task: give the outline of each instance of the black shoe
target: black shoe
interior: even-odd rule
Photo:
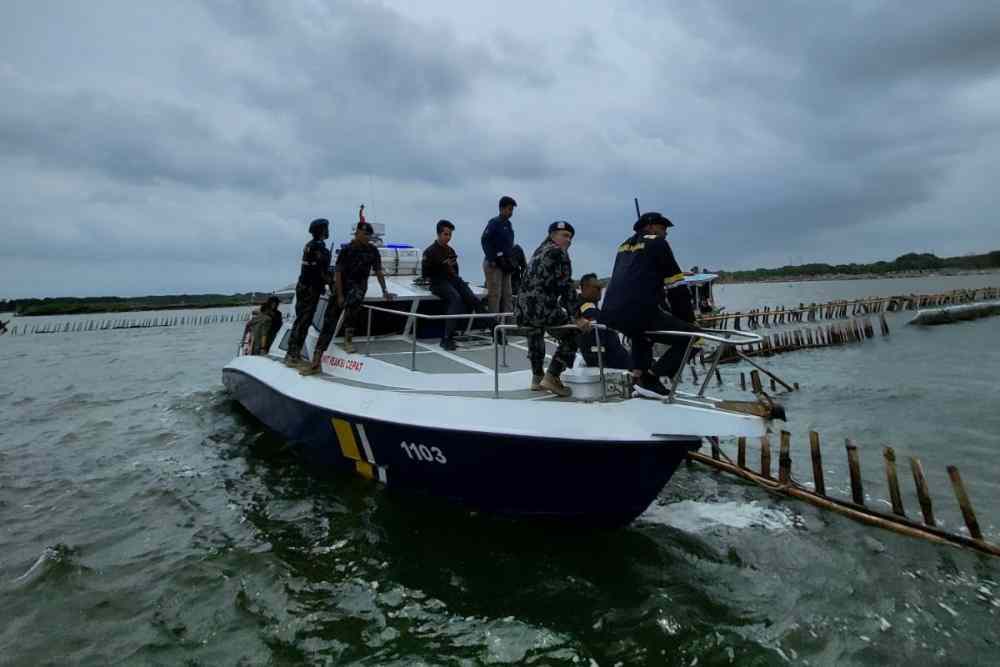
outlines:
[[[652,393],[662,397],[666,397],[670,395],[670,390],[660,382],[658,378],[649,374],[644,374],[636,387],[640,394],[644,392]]]
[[[440,347],[445,350],[449,351],[453,351],[457,349],[457,346],[454,340],[449,338],[447,339],[442,339],[440,343]]]

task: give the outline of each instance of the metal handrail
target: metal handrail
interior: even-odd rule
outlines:
[[[365,354],[370,356],[370,347],[372,339],[371,327],[372,323],[372,313],[376,311],[413,318],[413,329],[411,353],[411,370],[415,371],[417,339],[417,321],[421,319],[434,320],[495,318],[504,318],[514,313],[472,313],[449,315],[432,315],[398,310],[364,304],[361,305],[368,310],[367,325],[367,337]]]
[[[501,324],[494,327],[493,332],[494,362],[494,398],[500,398],[499,384],[500,349],[498,331],[504,331],[522,329],[540,329],[544,331],[573,330],[582,331],[574,324],[570,324],[542,327],[527,327],[515,324]],[[592,321],[591,328],[595,330],[599,368],[599,373],[602,391],[602,401],[607,401],[607,392],[602,344],[600,338],[600,331],[609,329],[604,325]],[[507,336],[504,336],[504,365],[506,367],[506,346]]]
[[[698,339],[709,340],[720,343],[720,348],[715,356],[711,367],[706,374],[705,378],[696,396],[702,398],[709,382],[722,357],[726,347],[739,347],[759,343],[763,340],[761,336],[749,332],[713,329],[704,329],[694,331],[659,330],[642,332],[646,335],[660,335],[681,336],[689,339],[680,365],[672,378],[670,378],[671,388],[667,401],[673,403],[680,383],[680,379],[684,369],[688,362],[694,342]],[[736,337],[742,340],[731,340]]]

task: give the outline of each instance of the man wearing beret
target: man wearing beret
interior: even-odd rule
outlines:
[[[680,366],[690,338],[680,336],[648,336],[643,332],[656,330],[699,331],[694,325],[694,313],[688,288],[681,284],[684,276],[666,239],[667,229],[674,224],[657,211],[642,214],[633,226],[634,234],[619,246],[611,279],[605,295],[602,312],[605,322],[631,339],[631,370],[639,394],[666,396],[669,392],[659,379],[663,377],[673,378]],[[654,341],[670,345],[669,350],[653,363],[652,350]]]
[[[548,369],[544,370],[546,328],[575,323],[579,330],[589,331],[591,327],[589,320],[575,316],[578,309],[578,296],[572,280],[572,268],[568,250],[575,232],[573,226],[564,220],[550,224],[548,236],[532,254],[514,310],[518,325],[535,329],[528,337],[528,356],[532,370],[531,389],[548,391],[559,396],[569,396],[572,392],[561,382],[560,374],[572,365],[577,349],[576,331],[570,330],[550,331],[559,342]]]

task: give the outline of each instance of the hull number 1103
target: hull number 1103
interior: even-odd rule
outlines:
[[[428,447],[422,444],[410,443],[403,441],[400,446],[410,459],[419,460],[434,463],[444,464],[447,463],[447,459],[438,447]]]

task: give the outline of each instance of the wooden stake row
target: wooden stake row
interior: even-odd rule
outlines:
[[[700,318],[702,325],[710,324],[716,328],[752,329],[768,328],[790,324],[836,319],[846,319],[857,316],[917,309],[932,306],[951,305],[999,298],[1000,288],[987,287],[971,290],[965,289],[930,295],[902,295],[854,300],[839,300],[821,304],[801,304],[797,307],[764,307],[744,312],[728,313]]]
[[[761,343],[742,348],[742,352],[746,357],[769,356],[795,351],[861,343],[866,339],[875,338],[875,325],[869,318],[852,320],[846,323],[835,323],[813,327],[777,332],[764,336]],[[890,329],[884,315],[880,314],[878,324],[879,333],[884,337],[889,335]],[[740,358],[734,354],[722,359],[720,363],[736,363]]]
[[[712,448],[711,457],[697,452],[689,452],[689,458],[755,482],[772,491],[807,501],[822,508],[829,509],[866,523],[907,535],[968,548],[1000,557],[1000,546],[985,541],[970,499],[958,470],[955,466],[948,466],[947,472],[969,536],[947,532],[938,526],[922,465],[918,458],[910,457],[910,464],[917,497],[921,508],[922,523],[907,517],[900,490],[895,451],[890,447],[883,448],[883,458],[892,511],[890,515],[868,506],[862,484],[859,447],[852,439],[846,439],[845,445],[850,481],[851,501],[830,497],[827,492],[819,434],[811,430],[809,437],[814,489],[807,489],[792,478],[791,436],[789,432],[781,431],[777,480],[772,476],[770,440],[767,435],[761,439],[759,473],[749,467],[747,461],[747,439],[742,437],[737,439],[737,459],[735,464],[724,455],[718,438],[709,438]]]
[[[107,320],[87,319],[65,322],[17,325],[9,328],[9,334],[16,335],[80,332],[177,326],[201,326],[210,324],[248,321],[253,315],[249,312],[242,313],[220,313],[205,315],[192,315],[138,319],[111,319]]]

